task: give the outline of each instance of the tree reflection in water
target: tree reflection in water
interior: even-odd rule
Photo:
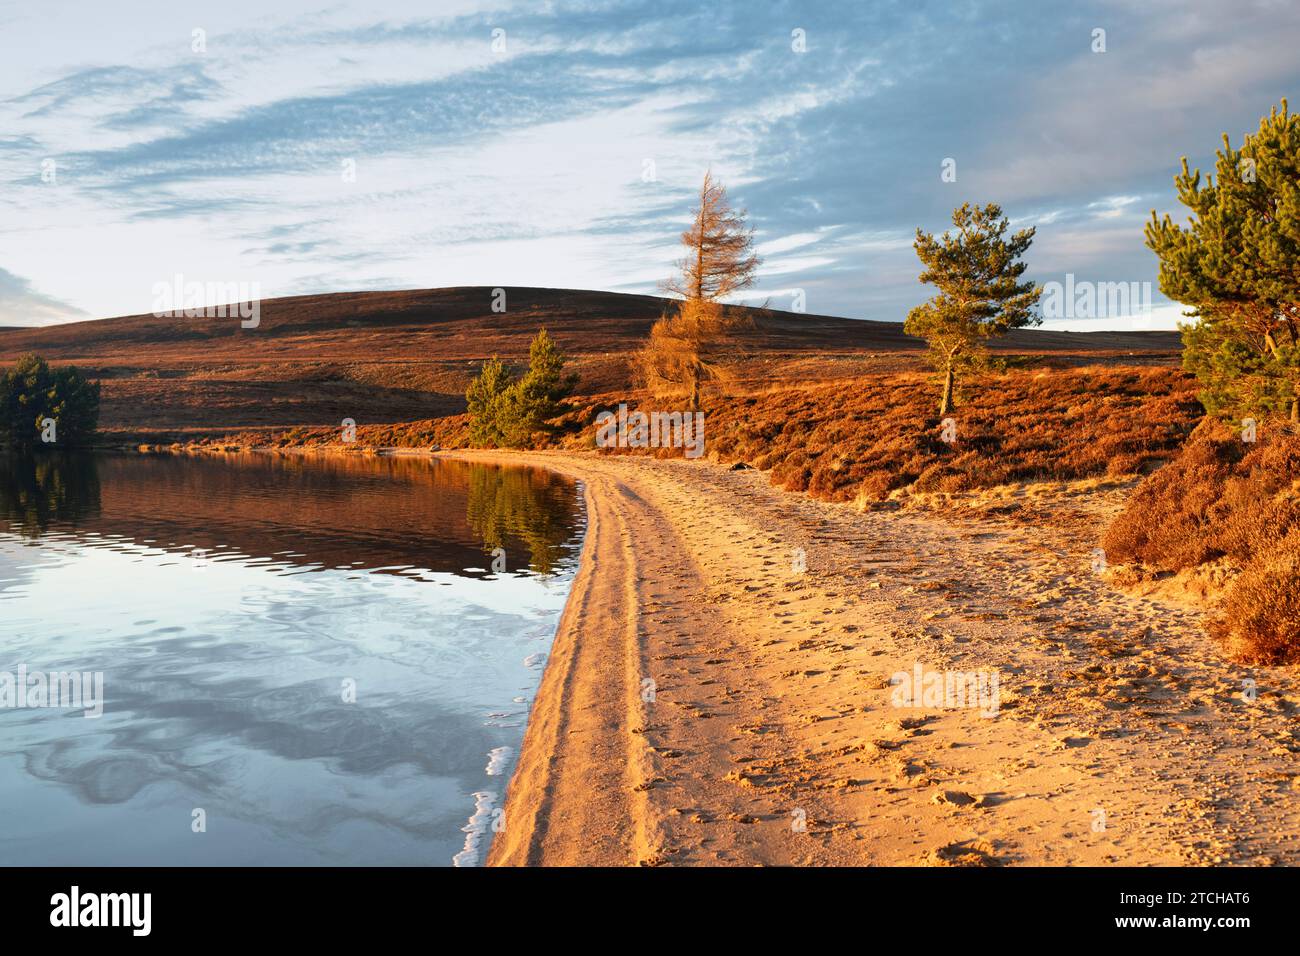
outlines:
[[[531,570],[544,575],[551,574],[560,560],[570,553],[566,546],[572,533],[572,489],[563,478],[541,469],[504,468],[476,464],[470,467],[467,519],[470,526],[482,539],[486,550],[505,548],[508,537],[522,541],[529,550]]]
[[[49,452],[31,454],[9,453],[0,455],[0,520],[7,523],[10,530],[32,538],[38,537],[53,524],[75,526],[86,519],[97,517],[100,512],[101,492],[96,458],[89,454]]]

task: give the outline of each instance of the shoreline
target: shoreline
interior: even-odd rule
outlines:
[[[544,468],[580,483],[587,523],[577,570],[549,648],[543,675],[530,707],[523,737],[502,805],[506,823],[483,854],[483,865],[545,865],[559,857],[576,865],[603,865],[646,857],[646,849],[655,842],[643,799],[621,799],[624,793],[636,794],[646,771],[622,733],[583,747],[585,757],[598,753],[602,764],[618,767],[618,786],[606,787],[584,774],[577,777],[555,771],[567,759],[574,761],[567,735],[577,732],[574,711],[595,709],[604,725],[625,729],[643,723],[638,692],[635,628],[620,627],[615,619],[626,605],[609,587],[611,583],[626,589],[634,569],[626,552],[612,545],[613,536],[626,531],[610,511],[611,489],[597,488],[603,480],[570,456],[550,453],[465,449],[392,448],[155,446],[143,445],[112,449],[125,453],[205,456],[248,453],[325,458],[384,457],[448,459],[492,465]]]
[[[629,529],[612,503],[618,490],[607,486],[608,479],[564,455],[464,450],[430,455],[496,465],[544,467],[581,483],[587,522],[578,567],[552,641],[548,659],[526,723],[524,737],[503,803],[505,823],[488,850],[486,865],[600,865],[646,860],[659,838],[644,797],[648,768],[645,756],[631,739],[633,730],[646,724],[638,676],[644,668],[634,615],[626,614],[636,566],[625,543]],[[595,776],[587,771],[594,763],[603,771]]]
[[[502,805],[505,823],[488,848],[486,865],[1296,865],[1300,859],[1294,714],[1300,705],[1300,677],[1293,670],[1252,668],[1225,660],[1206,634],[1201,612],[1163,596],[1120,592],[1087,570],[1098,531],[1123,503],[1124,488],[1080,481],[991,491],[1045,519],[1021,524],[899,511],[864,513],[773,488],[763,473],[701,462],[546,451],[249,449],[279,454],[409,456],[546,468],[581,482],[588,519],[581,554]],[[918,672],[998,674],[999,706],[899,706],[890,680]],[[1246,678],[1260,678],[1258,704],[1241,699]]]
[[[1271,794],[1299,789],[1290,716],[1300,699],[1300,679],[1285,669],[1258,671],[1223,659],[1205,633],[1200,612],[1183,604],[1117,591],[1085,569],[1095,539],[1075,521],[1009,528],[909,514],[866,514],[773,489],[761,473],[643,456],[576,456],[562,453],[454,452],[466,460],[549,467],[585,483],[589,533],[505,800],[505,826],[489,850],[488,865],[1057,865],[1296,864],[1300,812]],[[900,706],[890,679],[920,670],[1001,675],[1000,706]],[[1096,527],[1122,504],[1125,490],[1080,484],[1044,491],[1044,507],[1070,511],[1091,494]],[[1269,683],[1271,700],[1250,712],[1231,686],[1252,673]],[[1218,791],[1226,775],[1234,780],[1235,803],[1225,807]],[[789,567],[793,548],[806,553],[806,571]],[[1004,586],[980,595],[991,576]]]

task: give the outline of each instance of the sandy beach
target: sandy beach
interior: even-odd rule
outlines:
[[[1251,669],[1223,659],[1192,604],[1117,590],[1091,564],[1101,526],[1119,510],[1131,483],[1102,481],[995,489],[970,500],[960,519],[911,508],[865,512],[773,489],[764,474],[710,463],[548,453],[456,452],[457,458],[543,465],[584,482],[589,523],[581,563],[535,700],[490,865],[1051,865],[1294,864],[1299,861],[1295,717],[1300,683],[1284,669]],[[937,672],[997,674],[997,707],[900,706],[891,676]]]

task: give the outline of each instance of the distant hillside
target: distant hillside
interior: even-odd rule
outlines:
[[[35,328],[0,328],[0,365],[33,350],[57,364],[76,363],[104,382],[103,427],[127,436],[212,434],[233,429],[335,424],[346,416],[370,424],[442,417],[463,410],[464,387],[482,360],[493,355],[520,361],[537,329],[545,326],[571,357],[585,393],[616,391],[631,386],[626,357],[636,350],[670,302],[660,297],[588,291],[507,287],[505,312],[492,312],[493,290],[488,287],[327,294],[263,300],[258,328],[242,329],[238,318],[158,318],[147,314]],[[740,382],[755,386],[780,381],[839,379],[869,372],[919,368],[922,342],[902,334],[902,324],[736,307],[752,316],[754,325],[734,338]],[[1176,332],[1078,333],[1019,330],[995,345],[1000,351],[1037,356],[1047,364],[1174,364],[1180,344]]]
[[[34,328],[0,328],[0,360],[32,349],[59,360],[121,358],[124,350],[149,349],[151,360],[215,360],[217,350],[225,360],[343,357],[355,360],[359,343],[365,342],[367,359],[410,359],[413,346],[429,358],[482,358],[492,354],[523,354],[537,328],[544,325],[576,353],[631,348],[671,303],[661,297],[575,290],[507,288],[505,313],[492,312],[493,290],[485,286],[446,289],[322,294],[263,300],[257,329],[241,329],[238,319],[129,316]],[[757,318],[753,345],[772,350],[917,350],[922,343],[903,334],[902,322],[881,322],[735,307]],[[1101,349],[1169,350],[1179,348],[1176,332],[1111,332],[1081,333],[1026,330],[1012,333],[997,347],[1035,352]]]

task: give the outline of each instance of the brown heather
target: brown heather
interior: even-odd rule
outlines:
[[[763,392],[725,396],[707,390],[704,403],[708,453],[724,463],[743,462],[769,473],[773,485],[832,501],[880,502],[896,489],[953,492],[1024,481],[1065,480],[1144,473],[1173,458],[1201,415],[1191,379],[1177,369],[1083,367],[990,374],[971,379],[967,401],[953,412],[957,439],[951,445],[940,440],[941,422],[935,412],[934,381],[925,374],[910,372],[876,374],[826,383],[778,386]],[[440,419],[358,427],[357,447],[462,447],[469,440],[463,414]],[[556,444],[570,448],[592,448],[596,414],[625,400],[631,408],[667,407],[644,394],[610,393],[571,399],[572,410],[558,421],[565,434]],[[270,434],[238,433],[215,439],[216,444],[288,446],[340,445],[338,428],[302,428]],[[681,457],[681,448],[642,451],[664,457]]]
[[[933,381],[924,376],[891,376],[727,402],[706,421],[710,446],[725,460],[744,460],[771,473],[772,483],[828,500],[878,501],[897,489],[912,485],[918,491],[952,492],[1029,480],[1065,480],[1140,472],[1170,458],[1193,427],[1199,410],[1186,377],[1169,369],[1088,369],[1014,372],[973,378],[966,402],[952,412],[957,438],[950,445],[941,440],[941,421],[935,413]]]
[[[1247,661],[1267,664],[1292,663],[1300,659],[1300,534],[1293,533],[1279,541],[1276,547],[1248,563],[1227,594],[1224,604],[1224,615],[1213,630],[1225,643],[1230,653]]]
[[[1105,535],[1103,545],[1109,561],[1135,564],[1157,572],[1177,572],[1222,558],[1240,572],[1224,594],[1223,615],[1213,629],[1235,656],[1252,662],[1276,663],[1300,661],[1300,433],[1281,422],[1265,422],[1255,444],[1248,444],[1222,424],[1208,419],[1198,428],[1182,453],[1168,466],[1144,480]]]
[[[967,401],[953,412],[957,439],[951,445],[941,441],[941,421],[935,413],[935,385],[926,374],[884,374],[830,383],[776,388],[766,393],[723,397],[709,395],[705,402],[707,448],[723,462],[744,462],[769,473],[773,485],[832,501],[880,501],[897,489],[950,492],[1030,480],[1062,480],[1143,472],[1173,457],[1201,413],[1189,378],[1175,369],[1087,368],[1022,371],[971,379]],[[604,403],[586,407],[574,417],[588,422]]]

